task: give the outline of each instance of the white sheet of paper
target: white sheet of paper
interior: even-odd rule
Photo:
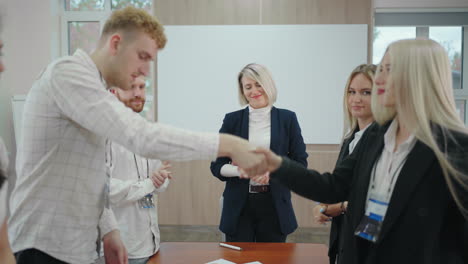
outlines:
[[[219,259],[217,260],[216,260],[206,263],[207,264],[236,264],[236,263],[223,259]]]

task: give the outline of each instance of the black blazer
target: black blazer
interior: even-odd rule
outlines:
[[[307,159],[308,155],[305,149],[305,145],[301,134],[301,130],[295,113],[288,110],[272,107],[271,112],[271,132],[270,149],[279,155],[287,156],[293,160],[297,161],[302,167],[307,167]],[[223,207],[220,224],[220,230],[227,234],[236,234],[238,219],[247,200],[249,185],[249,180],[243,179],[236,177],[225,177],[221,176],[220,171],[222,166],[231,162],[230,158],[218,158],[216,161],[211,163],[211,170],[213,175],[226,183],[225,189],[223,193]],[[292,233],[297,227],[297,223],[291,201],[291,194],[289,189],[277,183],[271,182],[270,187],[273,200],[277,212],[281,230],[285,234]],[[221,128],[219,132],[239,136],[248,140],[249,128],[249,109],[247,108],[226,114]]]
[[[365,263],[412,263],[468,263],[467,252],[468,239],[467,222],[456,205],[448,188],[440,166],[432,150],[422,142],[417,141],[401,171],[396,183],[383,224],[379,240],[375,244],[354,236],[354,232],[365,212],[365,206],[371,171],[384,146],[384,135],[388,126],[372,125],[366,132],[354,151],[336,167],[332,174],[328,173],[321,174],[313,170],[307,170],[285,158],[280,168],[270,176],[273,181],[278,181],[297,193],[310,199],[328,203],[335,203],[348,199],[347,219],[348,223],[343,237],[344,249],[340,257],[340,263],[360,264]],[[453,139],[459,144],[438,139],[443,148],[447,150],[456,167],[466,175],[468,171],[468,139],[466,135],[454,132]],[[460,184],[455,183],[455,188],[461,193],[465,206],[468,201],[467,192]],[[435,133],[441,129],[435,128]]]
[[[336,256],[342,251],[343,245],[343,241],[340,237],[344,230],[346,223],[346,215],[341,215],[339,216],[333,217],[331,226],[329,242],[329,249],[328,253],[330,261],[330,264],[336,264]],[[335,167],[343,161],[349,154],[349,144],[353,141],[355,134],[360,130],[357,128],[353,131],[352,135],[344,139],[343,141]]]

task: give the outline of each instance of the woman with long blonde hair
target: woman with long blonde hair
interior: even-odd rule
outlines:
[[[345,119],[344,126],[344,135],[343,140],[336,164],[337,165],[345,158],[352,153],[355,147],[368,127],[374,122],[371,106],[372,87],[376,70],[376,65],[372,64],[362,64],[353,69],[349,76],[344,89],[343,103],[344,115]],[[341,203],[331,204],[320,203],[314,207],[313,212],[314,218],[317,223],[324,224],[331,220],[331,226],[329,242],[329,249],[328,253],[331,264],[335,264],[343,245],[343,241],[340,237],[346,224],[346,215],[347,201],[342,201]]]
[[[338,263],[468,263],[468,234],[467,230],[468,180],[468,132],[456,111],[453,95],[449,59],[443,47],[435,41],[424,39],[394,41],[388,48],[379,66],[373,91],[372,106],[374,117],[379,124],[369,128],[352,154],[338,165],[332,173],[322,173],[305,169],[284,157],[280,157],[264,149],[257,150],[267,155],[272,180],[283,184],[298,194],[320,202],[333,203],[348,199],[347,227],[343,236],[345,244]]]

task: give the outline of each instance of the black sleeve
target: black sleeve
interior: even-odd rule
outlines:
[[[340,162],[336,166],[333,172],[320,173],[318,171],[305,168],[300,164],[284,156],[283,161],[279,169],[269,175],[271,179],[285,186],[299,195],[312,200],[330,204],[341,202],[346,200],[350,191],[352,185],[354,173],[354,169],[361,153],[366,147],[366,133],[356,146],[354,151]]]
[[[221,175],[220,171],[223,165],[232,163],[230,158],[222,157],[218,157],[215,162],[211,162],[210,169],[213,175],[222,181],[226,181],[232,178],[233,177],[227,177],[221,176]],[[229,124],[233,123],[229,121],[228,115],[227,114],[223,120],[223,123],[221,129],[220,127],[219,133],[225,133],[232,134]]]
[[[307,159],[308,155],[306,151],[306,147],[301,133],[301,129],[297,119],[296,113],[292,113],[292,119],[290,127],[290,140],[288,157],[293,160],[301,164],[305,167],[307,168],[308,164]]]

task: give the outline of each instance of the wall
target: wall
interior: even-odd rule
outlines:
[[[154,0],[155,14],[164,25],[212,25],[216,24],[227,25],[234,24],[238,25],[245,24],[368,24],[371,33],[372,9],[372,0],[355,0],[351,1],[343,0],[202,0],[195,1],[184,0]],[[159,224],[184,225],[218,225],[220,216],[219,199],[224,188],[224,184],[212,176],[209,167],[209,162],[203,161],[193,161],[195,162],[175,163],[173,167],[174,177],[168,190],[159,197]],[[308,145],[307,150],[309,157],[309,167],[322,171],[328,171],[333,168],[338,154],[339,145]],[[311,209],[316,203],[294,195],[293,202],[300,227],[306,227],[314,226],[311,215]],[[169,38],[168,45],[172,42]]]
[[[59,19],[51,15],[51,0],[47,1],[27,1],[27,7],[25,1],[1,0],[0,4],[3,23],[4,27],[1,36],[5,45],[3,51],[4,55],[3,59],[7,70],[0,76],[0,135],[4,140],[11,157],[14,157],[16,150],[13,126],[11,104],[11,96],[18,94],[26,94],[29,90],[35,78],[39,73],[50,61],[52,56],[53,22]],[[11,159],[11,167],[14,168],[14,158]]]

